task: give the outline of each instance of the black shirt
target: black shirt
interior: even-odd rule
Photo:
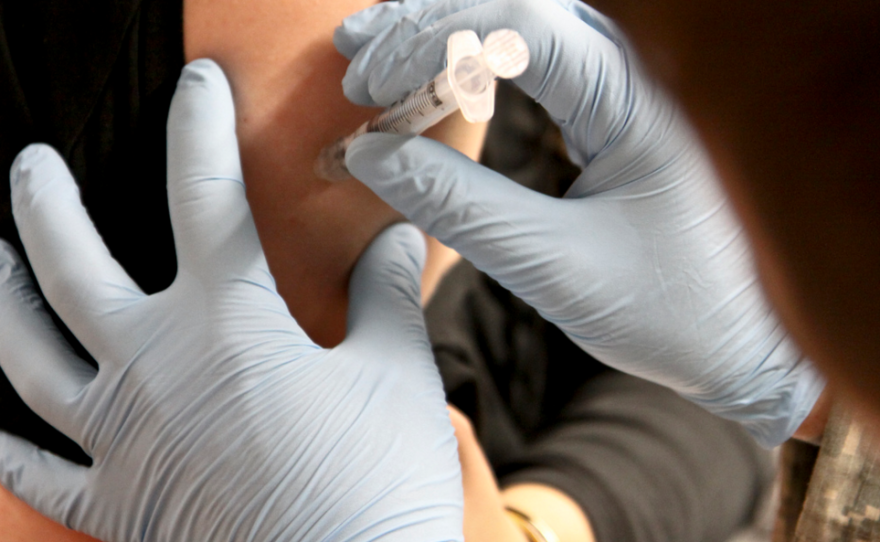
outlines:
[[[1,0],[0,5],[0,177],[0,235],[24,254],[10,212],[8,171],[17,153],[29,143],[42,142],[53,145],[65,158],[81,188],[84,203],[110,251],[146,293],[165,289],[175,277],[176,263],[165,186],[165,124],[170,103],[183,62],[182,0],[98,0],[76,1],[36,0]],[[3,375],[0,381],[0,428],[26,437],[51,450],[84,463],[89,461],[78,448],[26,409]],[[79,354],[90,360],[88,353],[77,345]]]
[[[559,329],[542,320],[536,311],[463,261],[444,278],[426,312],[426,322],[449,400],[470,417],[480,442],[502,486],[531,481],[552,486],[572,497],[586,513],[598,542],[722,542],[750,521],[760,497],[773,480],[770,458],[739,425],[713,416],[661,386],[606,368],[569,341]]]

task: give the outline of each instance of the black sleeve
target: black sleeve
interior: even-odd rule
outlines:
[[[427,326],[449,400],[472,419],[477,435],[502,486],[532,481],[555,487],[573,498],[589,517],[599,542],[721,542],[749,523],[759,498],[773,481],[770,458],[738,425],[716,418],[669,391],[635,377],[609,370],[575,346],[556,328],[543,321],[536,312],[464,261],[452,270],[442,282],[426,312]]]
[[[0,0],[0,237],[12,244],[24,255],[11,215],[8,173],[13,159],[24,146],[37,142],[52,144],[66,160],[81,189],[84,203],[111,253],[147,293],[167,288],[177,270],[166,195],[165,127],[169,106],[184,59],[182,29],[182,0]],[[79,448],[30,411],[15,393],[5,376],[0,373],[0,429],[23,436],[59,455],[86,464],[89,460]],[[65,334],[84,359],[91,359],[69,333]]]
[[[740,427],[712,416],[668,390],[631,376],[609,371],[584,384],[556,420],[528,442],[517,459],[498,466],[501,486],[534,481],[554,487],[574,498],[589,517],[598,541],[707,542],[724,541],[750,521],[761,498],[773,480],[771,460]]]

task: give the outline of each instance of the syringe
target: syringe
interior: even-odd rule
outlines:
[[[351,177],[345,165],[345,154],[350,142],[367,132],[380,132],[407,135],[418,134],[460,108],[464,117],[471,122],[483,122],[489,120],[494,112],[495,78],[511,79],[522,74],[528,66],[529,50],[523,38],[514,30],[504,29],[491,32],[482,44],[474,31],[462,31],[452,34],[447,41],[447,68],[432,80],[394,104],[347,136],[339,139],[321,151],[315,165],[316,174],[325,180],[338,181]]]

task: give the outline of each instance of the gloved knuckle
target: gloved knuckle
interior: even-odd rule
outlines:
[[[525,21],[533,21],[537,18],[542,18],[542,10],[537,10],[533,0],[509,0],[504,10],[507,15],[507,20],[513,22],[522,24]]]

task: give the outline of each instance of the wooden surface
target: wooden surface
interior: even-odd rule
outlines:
[[[850,412],[838,407],[832,413],[812,475],[803,508],[794,538],[794,542],[845,542],[880,541],[880,465],[877,454],[880,442],[867,436],[862,425],[855,421]]]

